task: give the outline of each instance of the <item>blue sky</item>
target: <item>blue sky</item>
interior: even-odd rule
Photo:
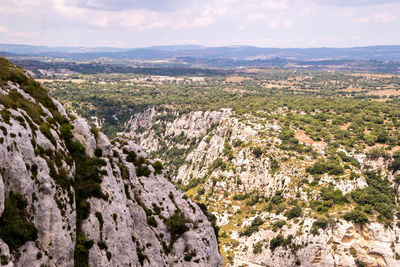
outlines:
[[[187,44],[198,44],[208,46],[235,45],[252,45],[264,47],[339,47],[400,44],[400,0],[19,0],[18,0],[0,0],[0,43],[11,43],[56,46],[85,46],[140,47],[156,45]]]

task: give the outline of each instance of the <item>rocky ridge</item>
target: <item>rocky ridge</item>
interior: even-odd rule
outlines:
[[[0,134],[0,234],[1,264],[5,266],[191,266],[220,266],[222,261],[213,227],[197,204],[188,199],[167,180],[161,164],[147,158],[147,154],[134,142],[121,138],[111,142],[104,134],[89,126],[84,119],[69,118],[61,104],[49,96],[43,88],[20,69],[13,66],[6,60],[0,57],[0,103],[1,107]]]
[[[153,156],[161,159],[169,166],[172,179],[183,189],[190,198],[206,203],[217,217],[220,229],[220,242],[226,266],[393,266],[398,266],[400,262],[399,223],[386,223],[378,216],[371,219],[368,223],[346,220],[343,215],[352,210],[352,205],[334,205],[326,218],[310,207],[327,194],[325,188],[342,196],[360,190],[369,188],[371,183],[366,173],[380,170],[382,177],[387,177],[391,189],[398,194],[398,187],[394,181],[396,174],[389,170],[390,160],[382,157],[372,158],[363,153],[338,149],[353,162],[341,175],[326,174],[315,176],[310,174],[306,169],[325,156],[326,143],[316,142],[304,146],[302,152],[286,150],[284,146],[288,146],[282,136],[283,129],[276,122],[248,115],[237,116],[229,110],[198,112],[180,114],[172,110],[168,111],[151,109],[134,117],[126,127],[131,130],[125,135],[133,138]],[[287,213],[293,207],[302,207],[302,213],[291,218]],[[280,199],[288,200],[284,204]]]

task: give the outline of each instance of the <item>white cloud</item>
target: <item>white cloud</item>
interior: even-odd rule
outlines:
[[[285,27],[290,27],[295,23],[291,20],[287,18],[282,14],[270,15],[259,13],[251,13],[247,15],[246,19],[251,22],[253,21],[258,22],[256,21],[261,21],[261,23],[265,23],[268,27],[272,28]]]
[[[260,20],[267,20],[267,16],[265,14],[259,13],[251,13],[247,15],[247,19],[251,21]]]
[[[290,4],[288,0],[263,0],[260,6],[265,9],[274,10],[281,10],[288,9],[290,6]]]
[[[29,38],[38,37],[39,35],[39,34],[31,32],[23,32],[11,30],[4,26],[1,26],[0,24],[0,33],[1,33],[8,37],[12,37],[24,39],[22,38]]]
[[[307,44],[335,45],[350,44],[355,31],[369,32],[369,36],[362,36],[364,43],[353,41],[362,45],[373,42],[392,43],[400,42],[398,37],[386,33],[395,32],[400,25],[400,0],[227,0],[204,0],[200,1],[188,0],[0,0],[0,42],[9,42],[16,40],[56,45],[79,44],[94,46],[112,40],[112,42],[123,42],[131,47],[146,44],[155,44],[170,43],[188,39],[198,43],[209,43],[213,40],[223,39],[225,43],[232,43],[235,38],[242,38],[243,43],[273,43],[283,46],[287,43],[300,46]],[[325,35],[327,30],[337,39],[324,39],[319,37]],[[32,38],[34,32],[40,34],[40,38]],[[272,40],[258,40],[267,36]],[[332,27],[332,25],[346,25],[343,27]],[[382,36],[381,40],[374,36]],[[377,24],[370,27],[373,22]]]
[[[378,5],[394,3],[398,3],[398,0],[312,0],[322,5],[326,5],[347,6],[365,6]]]
[[[366,17],[362,17],[355,20],[357,23],[366,23],[370,22],[370,18]]]
[[[114,28],[129,28],[141,30],[157,28],[170,28],[174,29],[183,28],[194,28],[207,26],[213,22],[216,17],[227,13],[228,9],[228,3],[233,0],[217,0],[210,4],[203,4],[187,7],[187,3],[177,8],[166,8],[162,10],[155,5],[167,6],[167,4],[161,4],[165,1],[153,0],[146,4],[145,1],[139,1],[138,5],[132,5],[132,1],[122,0],[116,0],[115,4],[120,5],[114,9],[104,0],[97,0],[93,1],[83,0],[68,1],[68,0],[1,0],[0,5],[0,13],[11,15],[19,15],[23,14],[33,20],[40,21],[45,28],[54,27],[69,27],[74,26],[81,27]],[[168,4],[168,6],[175,6],[176,3],[181,3],[181,0],[174,0],[175,4]],[[128,8],[122,8],[125,4]],[[152,4],[155,8],[150,8]]]
[[[397,20],[398,17],[392,13],[387,11],[386,12],[376,13],[373,16],[374,21],[378,22],[387,23],[393,22]]]
[[[300,16],[306,16],[311,14],[315,9],[315,7],[313,6],[307,6],[309,7],[302,8],[299,13]]]

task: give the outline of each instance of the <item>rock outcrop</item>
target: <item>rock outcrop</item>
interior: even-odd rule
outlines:
[[[147,158],[147,154],[136,144],[121,138],[111,142],[105,135],[90,127],[84,119],[70,119],[60,103],[49,96],[45,90],[21,70],[10,64],[7,60],[0,58],[0,197],[0,233],[1,265],[8,266],[213,266],[222,266],[222,261],[213,227],[198,205],[188,199],[167,180],[161,164]]]
[[[340,149],[355,163],[340,175],[324,174],[313,177],[305,170],[320,158],[324,158],[327,144],[322,142],[309,142],[309,146],[300,151],[285,149],[281,135],[282,130],[279,124],[265,118],[248,115],[237,116],[229,110],[180,114],[173,112],[169,115],[164,111],[157,112],[153,109],[137,116],[145,124],[145,131],[137,131],[137,123],[131,125],[131,130],[127,135],[134,138],[148,151],[165,162],[171,162],[174,181],[187,191],[187,195],[194,199],[207,203],[208,207],[218,218],[217,223],[220,227],[220,242],[227,266],[400,266],[400,243],[398,239],[400,225],[396,218],[389,223],[373,216],[370,222],[361,224],[344,220],[343,215],[352,210],[354,203],[347,205],[339,205],[328,212],[314,207],[321,204],[321,188],[328,188],[329,192],[336,190],[351,200],[351,192],[368,187],[369,183],[365,175],[365,170],[381,170],[383,176],[393,182],[395,176],[388,168],[389,162],[383,158],[371,159],[364,153]],[[303,211],[291,219],[286,213],[291,204]],[[397,183],[391,182],[390,186],[394,191]],[[334,203],[326,203],[330,208]],[[305,152],[314,150],[313,154]],[[139,121],[134,118],[132,122]]]

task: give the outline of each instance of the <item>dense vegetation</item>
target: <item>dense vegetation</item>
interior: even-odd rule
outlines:
[[[91,120],[93,116],[105,121],[101,127],[106,133],[112,135],[124,129],[124,124],[134,114],[153,106],[159,107],[166,106],[172,107],[181,113],[192,111],[226,108],[232,108],[237,115],[249,113],[272,120],[277,120],[288,127],[301,129],[315,141],[335,142],[340,145],[361,149],[378,143],[393,146],[399,145],[399,136],[398,132],[400,111],[397,104],[369,101],[369,99],[374,99],[378,96],[365,94],[372,91],[378,93],[383,90],[393,90],[393,96],[384,100],[388,102],[394,101],[398,96],[395,89],[400,83],[400,78],[374,78],[336,73],[296,73],[288,71],[267,71],[250,75],[240,82],[226,82],[224,77],[207,78],[204,82],[194,82],[187,77],[182,77],[183,80],[159,81],[148,77],[117,74],[82,77],[87,82],[77,83],[60,81],[46,84],[52,90],[54,95],[61,99],[74,110]],[[288,140],[286,147],[301,149],[293,140]],[[303,75],[308,78],[294,79]],[[354,91],[348,89],[355,87]],[[311,79],[307,75],[313,75]]]
[[[37,230],[35,226],[31,221],[31,219],[27,209],[27,202],[21,195],[10,192],[8,196],[5,200],[4,210],[2,215],[0,219],[0,238],[7,244],[9,248],[13,251],[17,249],[23,245],[28,241],[35,241],[37,238]]]

